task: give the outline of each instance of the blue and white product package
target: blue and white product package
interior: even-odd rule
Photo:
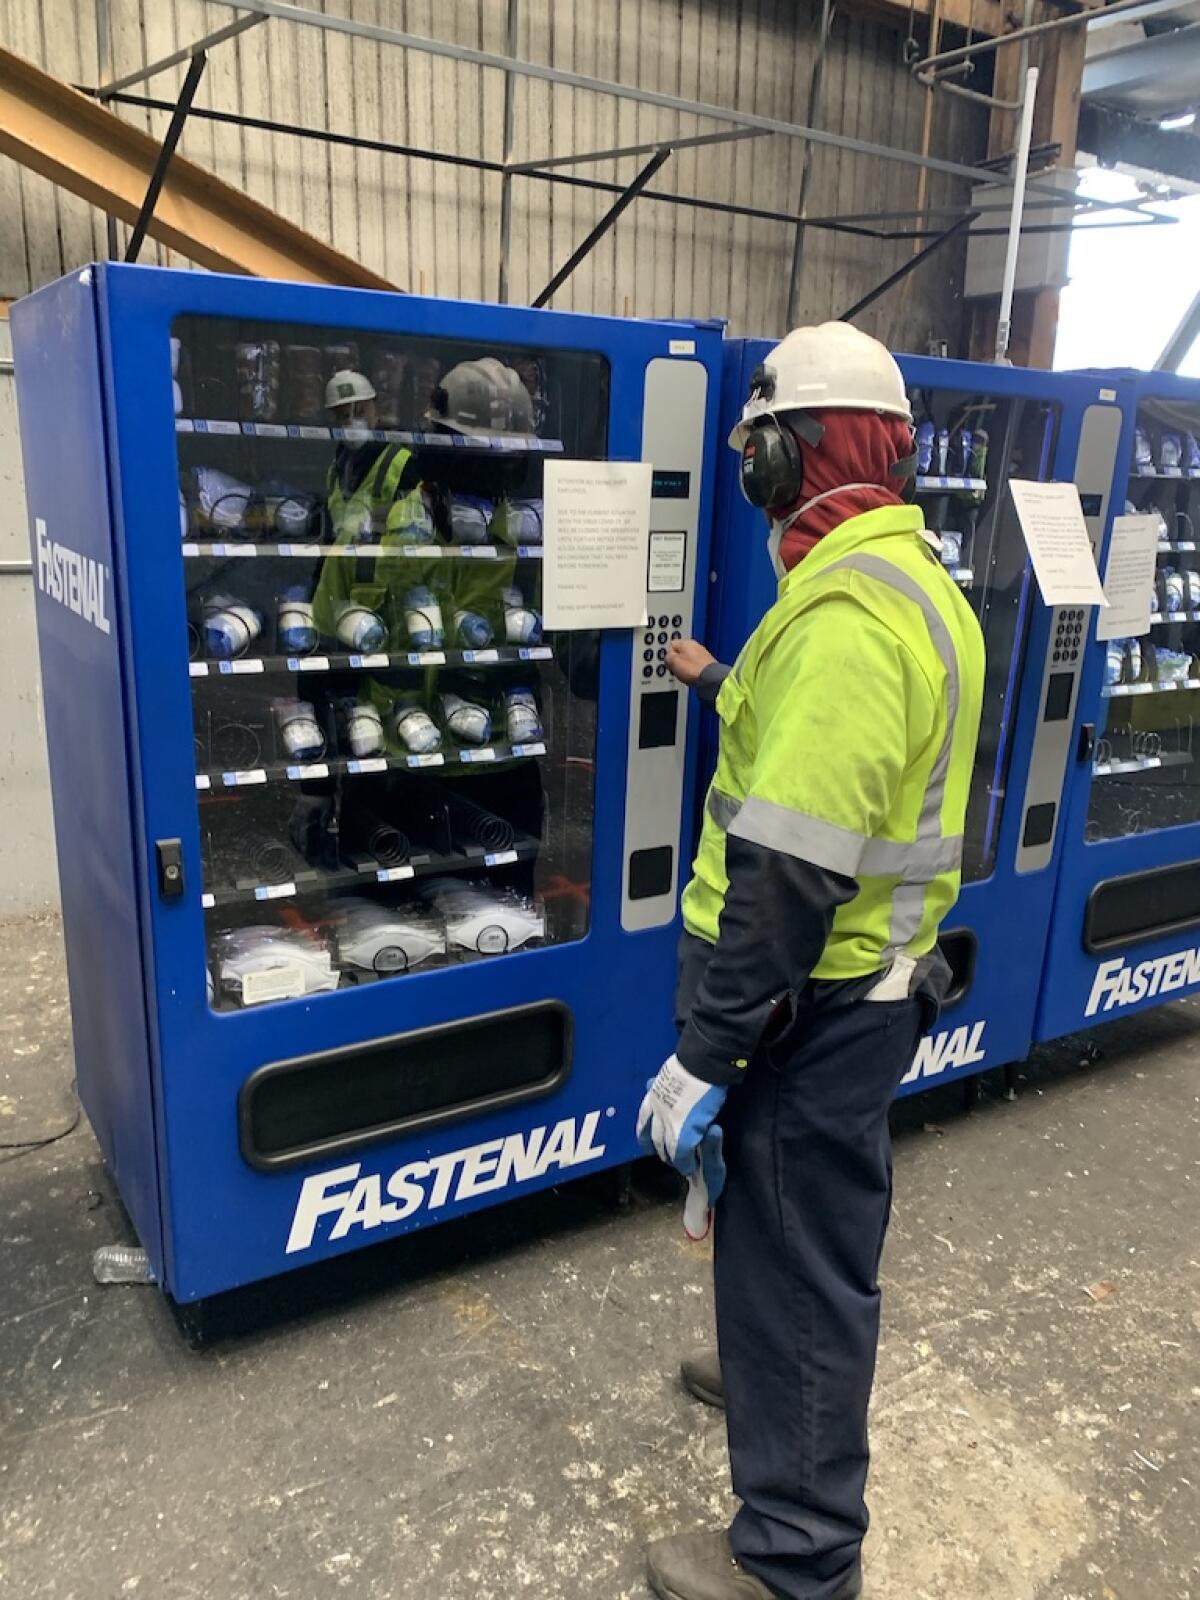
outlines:
[[[1188,679],[1191,670],[1192,658],[1188,653],[1165,647],[1155,647],[1154,664],[1156,678],[1159,683],[1178,683]]]
[[[1135,470],[1142,475],[1148,475],[1153,473],[1154,463],[1149,434],[1144,428],[1138,426],[1135,430],[1134,459]]]
[[[279,595],[277,603],[277,644],[282,654],[300,656],[313,653],[319,644],[320,634],[315,621],[314,606],[304,586],[293,586],[286,589]]]
[[[418,694],[401,695],[394,703],[390,717],[390,724],[393,735],[405,749],[414,754],[428,754],[440,750],[443,737]]]
[[[941,560],[943,565],[952,572],[958,570],[961,565],[963,536],[961,532],[949,530],[944,530],[940,533],[941,547]]]
[[[367,654],[385,649],[387,642],[387,629],[379,615],[369,608],[347,600],[341,604],[337,611],[335,625],[337,639],[350,652]]]
[[[476,496],[454,493],[449,496],[449,512],[451,539],[454,544],[469,545],[482,544],[487,542],[494,507],[492,501]]]
[[[513,546],[540,545],[543,541],[544,509],[543,500],[530,498],[520,499],[506,498],[499,502],[492,518],[491,527],[494,536]]]
[[[204,602],[203,613],[205,640],[208,653],[217,659],[229,659],[241,656],[262,632],[262,616],[254,607],[234,597],[223,595],[212,595]]]
[[[947,475],[949,471],[950,457],[950,435],[948,429],[942,428],[937,434],[937,471],[939,475]]]
[[[385,738],[382,718],[379,710],[371,701],[349,699],[341,703],[339,714],[339,725],[342,748],[351,757],[360,759],[380,755],[385,750]]]
[[[925,419],[916,428],[917,470],[919,475],[927,475],[932,471],[933,455],[936,433],[935,427],[932,421]]]
[[[537,644],[542,636],[542,620],[538,612],[527,605],[521,590],[516,585],[503,588],[501,597],[504,610],[505,641],[509,644]]]
[[[480,649],[492,644],[493,632],[490,622],[482,614],[468,609],[459,609],[454,612],[454,638],[461,647],[468,649]]]
[[[531,690],[522,687],[506,690],[503,697],[507,738],[511,744],[523,744],[544,739],[544,730],[535,698]]]
[[[319,534],[320,524],[315,497],[288,484],[273,482],[264,485],[261,492],[268,528],[283,542],[303,542]]]
[[[458,743],[474,746],[486,744],[491,733],[491,717],[486,707],[466,700],[452,692],[443,692],[440,697],[442,716],[451,734]]]
[[[422,487],[400,500],[389,514],[387,521],[389,538],[407,544],[432,544],[436,542],[436,531],[427,493]]]
[[[1160,438],[1159,453],[1159,467],[1164,472],[1174,473],[1182,469],[1183,459],[1183,447],[1180,435],[1172,431],[1164,431]]]
[[[271,704],[284,758],[304,762],[316,761],[325,753],[326,741],[312,703],[292,698],[278,698]]]
[[[207,467],[194,467],[191,473],[195,499],[202,522],[214,533],[241,534],[245,532],[254,493],[251,486],[218,469]]]
[[[1173,615],[1186,609],[1186,586],[1183,574],[1177,569],[1168,567],[1163,569],[1162,573],[1165,607],[1166,612]]]
[[[431,589],[423,584],[407,590],[403,598],[404,619],[409,643],[418,650],[440,647],[444,642],[444,630],[440,603]]]
[[[1107,642],[1105,662],[1105,675],[1104,680],[1106,687],[1112,687],[1122,682],[1127,662],[1127,654],[1124,640],[1112,639]]]

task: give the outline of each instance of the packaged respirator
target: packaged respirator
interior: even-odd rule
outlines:
[[[531,901],[511,891],[501,891],[491,885],[477,884],[449,878],[430,878],[421,885],[421,893],[443,919],[448,945],[472,952],[491,955],[514,951],[544,935],[544,918]]]
[[[446,951],[446,935],[437,918],[424,906],[391,909],[368,900],[348,898],[338,903],[344,915],[336,930],[338,956],[343,966],[380,975],[404,973]]]
[[[254,926],[227,931],[213,942],[219,989],[243,1006],[335,990],[340,979],[327,950],[304,932],[272,926]]]
[[[203,615],[205,642],[210,655],[219,659],[228,659],[240,656],[262,632],[262,616],[254,607],[231,596],[213,595],[204,602]]]
[[[285,755],[300,762],[315,762],[325,753],[326,741],[312,704],[298,699],[280,697],[271,704],[281,746]]]

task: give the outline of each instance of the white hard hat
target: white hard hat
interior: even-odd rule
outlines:
[[[325,407],[329,409],[356,402],[371,401],[376,399],[376,391],[369,381],[362,373],[352,369],[342,369],[334,373],[327,383],[325,393]]]
[[[741,418],[729,436],[729,445],[740,451],[751,428],[761,417],[829,408],[863,410],[898,416],[911,423],[912,414],[900,368],[886,346],[846,322],[830,322],[795,329],[773,348],[755,374]]]

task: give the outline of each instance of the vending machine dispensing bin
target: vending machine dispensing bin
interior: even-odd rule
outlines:
[[[691,844],[697,713],[662,665],[671,636],[694,633],[697,575],[704,575],[722,340],[716,327],[633,322],[105,264],[74,273],[14,306],[12,317],[79,1091],[109,1167],[162,1288],[184,1302],[634,1157],[634,1116],[647,1077],[669,1051],[679,882]],[[553,632],[543,622],[543,473],[550,459],[650,461],[653,467],[645,620],[637,631]]]

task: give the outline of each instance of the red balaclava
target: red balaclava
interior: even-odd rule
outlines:
[[[803,458],[804,478],[802,491],[788,507],[772,509],[772,519],[783,523],[801,507],[805,507],[787,529],[780,544],[780,561],[788,572],[827,534],[850,517],[886,506],[903,504],[903,479],[890,470],[895,464],[911,456],[914,447],[911,425],[898,416],[861,410],[825,409],[811,413],[825,431],[815,447],[793,433]],[[823,493],[828,496],[812,506],[807,503]],[[785,415],[780,425],[788,426]]]

